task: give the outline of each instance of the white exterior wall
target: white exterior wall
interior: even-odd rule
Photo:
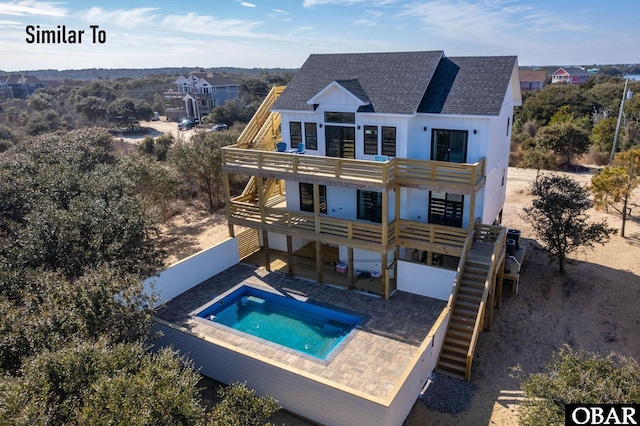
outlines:
[[[437,299],[447,301],[451,293],[453,287],[453,283],[456,275],[456,271],[427,265],[419,263],[403,261],[398,260],[398,266],[397,289],[403,291]]]
[[[239,263],[238,247],[237,238],[232,238],[223,242],[197,253],[174,264],[157,276],[151,277],[144,281],[144,291],[150,294],[152,291],[159,295],[159,300],[155,302],[154,307],[158,307],[163,303],[170,300],[215,275]]]
[[[361,392],[353,393],[348,389],[329,381],[296,369],[290,366],[277,363],[219,341],[193,334],[176,326],[157,319],[152,331],[161,333],[161,337],[154,341],[154,350],[169,346],[188,356],[194,363],[194,367],[203,374],[223,383],[244,382],[259,395],[272,395],[283,408],[320,424],[329,425],[371,426],[401,426],[412,408],[420,391],[435,368],[449,320],[449,312],[445,309],[433,329],[417,350],[414,360],[405,366],[406,378],[403,383],[398,383],[388,400],[364,396]]]

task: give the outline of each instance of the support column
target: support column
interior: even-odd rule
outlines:
[[[286,237],[287,244],[288,264],[288,275],[290,276],[294,276],[294,262],[293,249],[292,238],[289,234]]]
[[[387,252],[383,252],[381,256],[381,276],[382,296],[384,300],[388,300],[390,296],[389,276],[387,268],[388,262],[388,256]]]
[[[230,222],[231,212],[231,201],[230,186],[229,177],[228,173],[223,173],[223,178],[225,193],[225,199],[227,219],[228,223],[229,235],[232,239],[235,235],[234,230],[234,225]]]
[[[473,191],[470,196],[469,220],[468,229],[470,231],[474,230],[475,220],[475,213],[476,195],[475,191]]]
[[[268,238],[268,231],[264,230],[262,231],[263,241],[263,247],[264,257],[265,267],[267,271],[271,272],[270,261],[269,245]]]
[[[317,277],[316,281],[321,284],[323,283],[322,264],[322,245],[320,241],[315,241],[316,255],[316,261]]]
[[[260,214],[261,219],[261,223],[266,223],[266,214],[264,194],[264,180],[262,177],[256,176],[257,183],[258,199]]]
[[[355,288],[354,273],[353,249],[354,248],[349,246],[348,249],[348,273],[349,289],[353,290]]]

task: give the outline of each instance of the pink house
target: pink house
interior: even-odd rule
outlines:
[[[576,85],[581,85],[587,83],[592,75],[588,71],[582,68],[574,67],[564,67],[560,68],[551,74],[552,83],[565,82]]]

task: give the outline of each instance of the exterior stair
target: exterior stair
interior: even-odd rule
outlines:
[[[247,125],[239,137],[237,143],[238,148],[249,149],[256,147],[269,150],[273,150],[275,146],[275,142],[280,138],[280,114],[275,112],[271,112],[270,109],[283,91],[286,86],[273,86],[269,93],[265,98],[251,120]]]
[[[476,323],[482,321],[484,316],[480,309],[484,307],[482,301],[487,283],[491,278],[493,267],[492,260],[493,244],[480,241],[474,241],[462,267],[457,292],[455,297],[447,330],[438,362],[437,371],[447,375],[469,381],[470,366],[468,358],[471,346],[475,344],[473,336]]]

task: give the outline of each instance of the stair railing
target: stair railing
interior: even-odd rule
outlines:
[[[479,334],[483,327],[486,303],[491,285],[494,278],[494,271],[496,263],[499,259],[499,256],[506,242],[506,228],[502,227],[495,240],[491,256],[491,262],[485,281],[484,289],[477,316],[467,355],[465,375],[465,380],[470,381],[471,367]]]

